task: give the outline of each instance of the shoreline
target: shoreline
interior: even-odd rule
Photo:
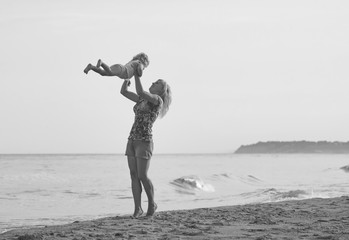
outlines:
[[[76,221],[69,224],[26,229],[16,229],[0,234],[0,239],[13,240],[66,239],[70,240],[109,239],[225,239],[349,239],[349,196],[323,199],[319,198],[268,203],[240,205],[186,210],[178,210],[157,212],[155,216],[150,218],[143,217],[135,220],[129,216],[117,216],[85,221]]]

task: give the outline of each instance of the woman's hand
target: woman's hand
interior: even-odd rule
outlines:
[[[139,76],[135,74],[134,76],[135,80],[136,87],[136,91],[139,97],[143,99],[156,105],[161,104],[160,96],[148,92],[143,90],[143,87],[141,82]]]
[[[126,79],[123,84],[121,88],[120,93],[127,98],[132,101],[137,102],[139,101],[139,96],[136,94],[132,92],[128,91],[128,87],[130,84],[131,83],[129,79]]]

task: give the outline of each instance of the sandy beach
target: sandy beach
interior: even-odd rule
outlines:
[[[253,239],[257,240],[276,239],[349,239],[349,197],[339,197],[341,198],[319,199],[321,198],[303,200],[261,204],[255,204],[186,210],[157,212],[155,216],[148,218],[133,219],[129,216],[118,216],[68,224],[59,226],[50,226],[39,228],[16,230],[10,231],[0,235],[0,239],[39,240],[59,239],[82,240],[95,239],[99,240],[122,239]]]

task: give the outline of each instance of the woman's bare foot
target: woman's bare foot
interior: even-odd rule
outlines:
[[[142,216],[143,212],[142,208],[139,208],[137,211],[136,209],[133,215],[133,218],[140,218],[138,217]]]
[[[91,66],[93,65],[89,64],[88,64],[84,70],[84,73],[87,74],[89,74],[87,73],[91,70]]]
[[[96,65],[97,69],[98,67],[99,69],[102,64],[102,60],[100,59],[99,59]]]
[[[146,216],[149,216],[147,217],[152,216],[155,214],[155,213],[157,209],[157,204],[155,203],[151,205],[149,205],[148,210]]]

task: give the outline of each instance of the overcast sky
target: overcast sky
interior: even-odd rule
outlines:
[[[0,11],[0,75],[0,153],[124,153],[128,135],[133,122],[133,104],[119,93],[122,80],[115,77],[103,77],[91,72],[86,76],[82,71],[89,62],[95,64],[99,58],[110,64],[127,62],[138,52],[148,53],[150,63],[142,78],[143,85],[147,90],[152,83],[161,77],[171,85],[173,93],[173,103],[166,117],[156,121],[153,131],[156,153],[201,153],[234,152],[240,145],[264,141],[278,140],[282,141],[307,140],[349,141],[349,70],[349,2],[344,0],[285,1],[179,0],[174,1],[158,0],[141,1],[35,0],[2,0]]]

